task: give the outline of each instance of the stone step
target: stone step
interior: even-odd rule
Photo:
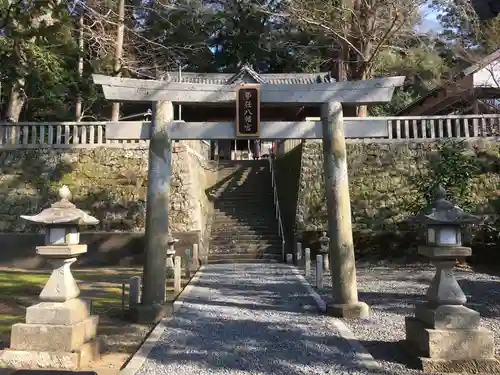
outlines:
[[[217,176],[234,176],[235,178],[250,179],[260,178],[262,176],[270,176],[271,174],[269,168],[224,168],[217,171]]]
[[[264,181],[260,181],[258,182],[254,182],[250,183],[246,182],[239,186],[220,186],[214,189],[214,193],[224,193],[222,192],[233,194],[253,193],[266,194],[272,193],[272,187],[270,182]]]
[[[246,160],[243,160],[238,163],[228,163],[220,164],[219,162],[219,170],[222,171],[229,169],[250,169],[269,168],[269,162],[260,163],[256,161],[256,164],[251,164],[255,161],[251,160],[250,162]]]
[[[211,231],[212,235],[223,234],[225,235],[237,232],[240,235],[252,234],[265,235],[270,234],[274,235],[277,234],[278,227],[277,224],[269,225],[256,226],[236,224],[238,226],[234,226],[220,225],[215,226],[212,224]]]
[[[267,218],[270,220],[275,220],[275,210],[273,206],[268,207],[264,206],[264,207],[256,205],[254,206],[245,205],[237,206],[232,206],[220,207],[214,208],[213,213],[212,212],[213,217],[222,217],[236,215],[240,218],[244,215],[247,215],[255,217],[260,217]]]
[[[250,245],[246,244],[236,245],[223,245],[213,244],[211,241],[209,254],[220,254],[237,253],[241,254],[250,253],[258,253],[258,252],[274,254],[281,254],[281,245],[275,244],[258,244]]]
[[[271,174],[269,168],[226,168],[218,170],[217,175],[220,176],[234,176],[238,178],[248,178],[253,179],[262,176],[270,176]]]
[[[242,233],[238,231],[232,231],[234,232],[212,233],[211,238],[212,243],[215,243],[217,241],[233,241],[237,242],[258,241],[268,241],[275,242],[277,238],[281,244],[281,242],[277,233],[263,234],[254,234]]]
[[[220,217],[213,220],[212,225],[212,229],[228,226],[232,228],[231,232],[237,232],[241,230],[251,229],[258,230],[263,227],[269,227],[277,230],[278,226],[277,222],[260,218],[261,219],[247,216],[240,219],[233,217]]]
[[[262,174],[270,174],[270,170],[269,167],[265,166],[249,167],[245,166],[242,166],[238,167],[226,167],[218,170],[217,172],[219,175],[222,174],[232,174],[236,173],[241,175],[244,176],[254,176],[251,174],[255,173]]]
[[[271,174],[267,175],[261,175],[257,178],[252,177],[252,178],[241,179],[233,175],[224,176],[218,175],[217,181],[220,187],[225,186],[223,187],[238,188],[246,188],[250,186],[271,186]]]
[[[273,225],[277,224],[277,220],[276,220],[274,215],[270,213],[264,213],[251,212],[243,210],[239,211],[227,213],[222,212],[216,213],[212,216],[212,224],[237,224],[253,226],[262,226]]]
[[[267,208],[274,207],[273,195],[259,195],[251,199],[247,197],[244,199],[240,199],[239,197],[235,197],[236,199],[231,198],[227,197],[225,198],[221,198],[214,200],[214,208],[225,207],[256,207],[263,208]]]
[[[256,195],[258,194],[252,196],[248,195],[241,196],[239,195],[216,197],[213,202],[215,207],[241,206],[248,205],[260,204],[261,207],[268,207],[274,205],[273,195]]]
[[[218,181],[221,181],[221,179],[225,179],[225,181],[233,183],[236,181],[244,182],[267,181],[271,182],[272,173],[268,170],[237,170],[235,171],[220,171],[217,173]]]
[[[275,217],[274,212],[263,212],[240,209],[241,210],[229,211],[222,211],[214,212],[212,217],[214,221],[236,221],[244,223],[251,223],[249,224],[259,223],[263,222],[268,223],[276,221]]]
[[[264,199],[268,201],[273,201],[273,195],[272,191],[270,192],[259,192],[251,191],[253,192],[237,193],[231,192],[227,192],[217,193],[212,196],[214,202],[237,201],[244,201],[249,200],[258,201]]]
[[[275,238],[282,238],[277,235],[278,229],[277,227],[275,228],[271,228],[268,230],[255,230],[251,231],[247,229],[240,231],[238,227],[237,230],[223,230],[221,227],[221,230],[212,230],[211,235],[212,240],[221,239],[232,239],[241,241],[246,240],[265,240]]]
[[[214,207],[213,214],[214,216],[232,214],[232,213],[239,214],[243,212],[250,214],[255,214],[259,216],[268,217],[274,217],[275,212],[275,208],[272,204],[266,205],[262,205],[258,203],[253,204],[249,203],[245,203],[245,204],[229,206],[218,207]]]
[[[215,207],[221,206],[225,206],[248,205],[252,205],[258,203],[266,207],[274,205],[273,195],[264,195],[257,194],[253,195],[228,195],[216,197],[213,201]]]
[[[240,179],[237,177],[231,175],[229,176],[218,176],[218,183],[217,187],[241,189],[247,188],[251,186],[254,187],[271,187],[271,175],[267,176],[263,176],[258,178],[254,178]]]
[[[276,221],[274,214],[269,212],[265,213],[246,210],[238,210],[240,211],[221,212],[217,212],[212,215],[213,221],[224,222],[230,221],[231,222],[238,222],[252,224],[264,223],[265,224],[271,223]]]
[[[276,246],[281,244],[281,239],[277,236],[275,237],[270,237],[262,239],[256,238],[252,239],[238,240],[234,238],[228,239],[230,238],[216,238],[212,237],[210,244],[214,246],[220,246],[218,245],[227,246],[231,246],[239,248],[243,248],[249,246],[249,247],[256,246]]]
[[[273,191],[271,186],[262,186],[262,181],[260,184],[255,186],[235,187],[221,187],[214,191],[214,195],[220,195],[224,194],[229,195],[272,195]]]
[[[254,219],[258,219],[258,221],[264,220],[269,222],[275,220],[275,216],[274,212],[265,211],[246,208],[234,209],[226,209],[228,208],[219,210],[213,212],[213,220],[228,218],[235,219],[238,221],[251,221]]]
[[[214,207],[213,216],[223,216],[227,215],[236,214],[239,216],[243,213],[251,215],[253,214],[257,216],[268,217],[274,217],[275,213],[275,207],[271,204],[262,206],[258,203],[253,204],[249,203],[244,203],[246,204],[239,205],[219,207]]]
[[[208,264],[225,263],[272,263],[281,262],[282,260],[281,254],[258,254],[210,254],[208,257]]]

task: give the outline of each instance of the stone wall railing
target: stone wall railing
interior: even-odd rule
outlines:
[[[111,147],[126,148],[143,147],[147,145],[149,141],[141,140],[106,140],[106,122],[34,122],[0,123],[0,149],[39,148],[89,148],[106,146]],[[445,138],[473,138],[496,137],[500,135],[500,114],[492,115],[458,115],[436,116],[384,117],[377,117],[387,121],[389,137],[377,140],[384,142],[388,140],[431,140]],[[349,142],[372,142],[375,140],[350,139]],[[122,121],[123,126],[129,126],[138,122]]]
[[[434,116],[412,116],[390,117],[375,117],[379,120],[387,120],[388,137],[377,138],[377,140],[386,143],[388,139],[397,141],[402,140],[431,140],[447,138],[485,138],[496,137],[500,135],[500,114],[487,114],[485,115],[456,115]],[[351,143],[367,142],[372,143],[374,139],[363,140],[359,139],[348,139],[347,141]],[[320,118],[308,118],[308,120],[320,121]],[[357,120],[370,120],[369,116],[368,118],[360,118]]]
[[[148,146],[149,141],[145,140],[110,140],[106,139],[106,126],[107,122],[22,122],[16,123],[0,122],[0,149],[56,148],[92,148],[104,146],[118,148],[142,148]],[[199,149],[200,141],[182,141],[182,145],[187,145],[191,149]],[[208,142],[201,142],[207,146],[202,146],[202,155],[205,159],[208,156],[209,148]],[[121,121],[121,123],[125,127],[139,122]]]
[[[389,133],[389,139],[429,139],[452,138],[470,138],[497,137],[500,133],[500,114],[492,114],[490,115],[458,115],[436,116],[419,116],[397,117],[387,117]]]

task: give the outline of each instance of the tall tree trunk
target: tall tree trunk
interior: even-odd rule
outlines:
[[[84,47],[84,41],[83,34],[84,20],[83,7],[82,7],[78,21],[78,43],[79,49],[78,60],[78,64],[77,68],[79,80],[78,81],[78,90],[76,102],[75,107],[75,118],[77,122],[81,121],[83,114],[82,112],[83,108],[83,97],[81,91],[81,85],[83,74],[84,63],[83,59]]]
[[[26,101],[26,96],[25,91],[27,74],[23,74],[15,79],[15,81],[12,85],[6,112],[6,117],[9,122],[18,122],[21,113]],[[25,51],[25,44],[36,43],[36,37],[33,37],[28,40],[16,39],[13,46],[14,53],[16,57],[18,67],[27,67],[27,59]],[[45,12],[42,12],[38,15],[33,17],[30,21],[30,28],[33,30],[39,30],[43,25],[48,26],[52,25],[54,22],[53,17],[53,5],[50,5]]]
[[[124,31],[125,5],[125,0],[119,0],[118,7],[118,13],[119,17],[117,29],[117,33],[115,45],[114,64],[114,76],[119,77],[121,76],[121,61],[123,53]],[[111,121],[118,121],[120,116],[120,103],[116,102],[112,104],[112,108]]]
[[[5,116],[8,122],[18,122],[22,110],[26,99],[24,87],[25,89],[26,80],[24,76],[19,76],[12,84],[10,90],[10,94]],[[22,41],[18,40],[14,40],[13,49],[17,62],[19,66],[26,66],[26,57],[23,48]],[[34,40],[32,39],[30,42]]]
[[[26,97],[24,92],[25,80],[24,78],[19,78],[13,84],[10,91],[11,91],[7,107],[5,116],[7,121],[12,122],[18,122],[22,110],[24,106]]]

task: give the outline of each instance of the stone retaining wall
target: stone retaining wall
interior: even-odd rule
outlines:
[[[144,231],[147,183],[148,155],[147,148],[138,149],[108,148],[103,147],[94,149],[46,149],[0,150],[0,233],[35,233],[41,230],[19,218],[23,214],[35,214],[57,199],[56,191],[63,184],[68,185],[73,195],[73,202],[80,208],[89,212],[100,220],[99,225],[89,231],[109,232],[140,233]],[[201,247],[206,243],[205,239],[211,205],[205,193],[205,189],[212,185],[212,166],[199,156],[206,154],[202,142],[189,142],[189,148],[180,141],[176,145],[173,157],[173,170],[171,188],[171,196],[169,229],[176,233],[197,233]],[[11,241],[11,246],[17,246]]]
[[[410,143],[376,144],[347,144],[350,191],[354,238],[359,255],[371,254],[397,256],[414,253],[419,240],[416,228],[409,226],[407,219],[424,205],[425,200],[415,176],[426,176],[428,172],[429,160],[435,155],[436,143]],[[322,145],[320,141],[304,141],[300,147],[300,164],[292,167],[288,163],[278,163],[279,173],[286,174],[288,178],[281,179],[281,191],[285,185],[288,190],[298,187],[297,200],[286,200],[286,194],[281,194],[282,204],[295,209],[294,234],[313,248],[318,248],[317,238],[321,231],[326,230],[327,217],[324,184]],[[471,173],[470,201],[474,211],[489,215],[490,223],[500,207],[498,197],[498,189],[500,185],[499,164],[500,147],[495,141],[468,141],[465,152],[473,160],[478,161],[480,171]],[[484,237],[484,232],[475,231],[475,246],[481,247],[491,240]],[[300,168],[300,173],[292,172],[283,173],[284,164],[288,170]],[[294,194],[287,194],[292,199]]]

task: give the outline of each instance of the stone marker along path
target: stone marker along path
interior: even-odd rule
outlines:
[[[317,306],[306,288],[288,266],[283,264],[213,264],[205,267],[194,283],[190,293],[183,301],[181,309],[165,325],[165,330],[136,374],[141,375],[166,374],[185,375],[226,374],[285,375],[306,374],[370,374],[385,373],[373,368],[364,367],[349,342],[341,337],[335,325],[335,318],[319,315]]]

